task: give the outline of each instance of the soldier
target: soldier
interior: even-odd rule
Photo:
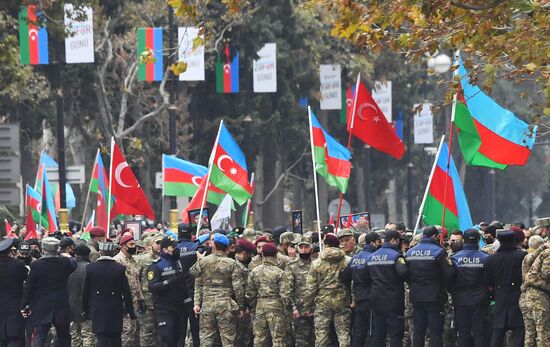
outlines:
[[[273,241],[269,239],[265,236],[260,236],[262,237],[257,238],[255,242],[256,248],[258,254],[252,258],[251,262],[248,267],[251,272],[256,266],[260,265],[262,261],[261,256],[261,249],[264,244],[269,243],[273,243]],[[286,266],[290,260],[290,258],[278,252],[277,257],[277,261],[278,267],[284,270]]]
[[[316,346],[328,346],[331,324],[334,323],[339,345],[346,347],[350,346],[351,303],[350,292],[350,288],[341,280],[340,275],[341,271],[347,267],[350,259],[340,247],[340,241],[336,235],[330,233],[325,236],[324,243],[325,247],[321,253],[319,258],[312,262],[307,279],[306,289],[304,303],[306,315],[310,315],[314,308],[314,319],[316,342]]]
[[[24,321],[19,311],[23,288],[23,284],[27,277],[28,270],[24,263],[13,258],[11,254],[12,250],[13,239],[4,239],[0,241],[0,284],[0,322],[0,345],[10,347],[12,347],[24,345]]]
[[[349,229],[340,229],[337,234],[340,241],[340,246],[344,251],[347,256],[352,257],[360,252],[362,250],[356,245],[356,241],[353,232]]]
[[[367,258],[367,267],[372,280],[372,284],[369,299],[373,312],[373,331],[372,346],[378,347],[385,346],[386,334],[389,334],[390,344],[391,347],[403,346],[402,342],[404,331],[404,322],[403,318],[404,310],[404,279],[407,274],[407,264],[400,250],[401,235],[395,230],[386,230],[382,247]]]
[[[471,346],[482,347],[487,345],[486,329],[485,319],[487,315],[488,303],[488,294],[484,283],[485,273],[485,267],[489,254],[479,250],[479,243],[480,235],[478,231],[474,229],[469,229],[464,231],[463,238],[464,243],[463,250],[452,254],[447,263],[445,275],[449,283],[450,290],[454,307],[454,313],[458,337],[458,347],[464,347]]]
[[[90,322],[82,317],[82,288],[86,271],[86,266],[91,263],[89,260],[90,250],[86,245],[82,244],[73,249],[76,255],[77,267],[75,271],[69,276],[68,283],[69,300],[71,307],[71,323],[70,327],[71,335],[71,345],[74,347],[94,347],[96,342],[92,332]]]
[[[500,246],[495,254],[489,255],[486,266],[486,281],[489,286],[493,288],[495,299],[495,309],[492,328],[491,347],[504,346],[504,338],[507,330],[512,330],[512,340],[514,346],[523,346],[525,333],[523,320],[519,305],[519,299],[521,292],[522,275],[521,272],[522,262],[526,252],[517,248],[515,241],[515,232],[508,230],[503,230],[498,233],[497,238],[500,243]]]
[[[127,313],[131,320],[137,320],[133,307],[132,296],[124,266],[117,263],[112,257],[116,249],[117,245],[110,242],[100,242],[98,246],[100,256],[96,262],[89,264],[86,268],[86,273],[83,286],[82,295],[82,311],[85,319],[91,319],[92,331],[96,336],[99,347],[118,347],[122,346],[121,336],[123,329],[123,316]]]
[[[540,236],[547,241],[550,234],[550,217],[543,217],[545,218],[540,218],[535,220],[535,226],[537,227],[536,234]]]
[[[155,314],[154,312],[152,295],[148,288],[148,283],[147,274],[149,266],[160,256],[160,243],[163,238],[163,234],[159,233],[149,238],[149,237],[145,239],[149,249],[145,252],[135,257],[136,262],[140,269],[140,283],[146,307],[146,311],[144,314],[138,313],[139,324],[140,346],[143,347],[150,347],[157,346],[159,342],[157,334]]]
[[[200,336],[201,346],[212,346],[218,332],[223,346],[233,346],[235,342],[236,315],[244,315],[244,286],[239,268],[233,259],[228,258],[225,252],[229,244],[227,237],[218,233],[213,236],[212,254],[200,259],[191,269],[191,273],[195,278],[194,305],[194,311],[196,315],[200,315]]]
[[[146,313],[146,307],[140,283],[140,269],[134,258],[133,258],[137,251],[132,231],[126,228],[123,232],[119,242],[121,249],[119,253],[113,257],[114,260],[126,268],[126,275],[132,294],[134,305],[134,311],[137,311],[141,315]],[[138,321],[124,316],[123,323],[122,342],[123,346],[133,347],[139,344],[139,334]]]
[[[294,233],[290,231],[285,231],[287,232],[282,233],[279,238],[279,251],[282,255],[287,256],[289,256],[288,252],[288,248],[291,247],[294,240]]]
[[[254,309],[255,313],[253,322],[254,342],[254,346],[265,346],[268,342],[268,338],[271,336],[273,347],[284,347],[286,331],[285,311],[289,304],[290,294],[290,285],[288,279],[284,275],[284,271],[277,267],[276,261],[277,249],[273,244],[265,244],[262,249],[262,264],[250,272],[247,283],[246,299],[250,307]]]
[[[434,226],[428,226],[423,229],[423,236],[417,245],[408,250],[406,254],[406,258],[409,273],[408,282],[410,286],[410,299],[413,305],[414,332],[413,339],[413,346],[424,346],[426,333],[429,328],[430,336],[430,346],[443,346],[444,310],[444,304],[447,299],[447,295],[445,291],[444,282],[445,261],[447,257],[447,252],[438,244],[438,238],[439,230]]]
[[[147,274],[148,284],[149,289],[153,296],[155,313],[158,330],[161,341],[161,346],[166,347],[177,347],[179,342],[184,343],[187,329],[187,313],[184,306],[192,300],[190,296],[191,291],[186,280],[186,273],[183,272],[179,261],[180,257],[179,250],[175,241],[168,237],[164,237],[161,242],[160,247],[161,248],[160,257],[154,263],[149,266]]]
[[[235,261],[240,270],[243,281],[243,283],[247,283],[249,274],[248,265],[256,251],[255,244],[244,238],[237,241],[236,246]],[[252,340],[252,336],[251,321],[249,312],[246,312],[245,315],[237,320],[237,328],[235,344],[237,346],[249,346]]]
[[[306,282],[312,261],[311,256],[313,248],[311,241],[311,237],[304,237],[298,244],[298,258],[287,265],[285,272],[291,287],[290,300],[292,308],[293,328],[293,333],[296,347],[306,347],[315,345],[315,340],[313,318],[311,315],[306,315],[304,304],[304,297],[306,290]]]
[[[359,347],[364,346],[368,336],[372,334],[372,314],[369,299],[372,284],[372,280],[369,274],[367,266],[367,261],[368,257],[379,249],[381,245],[381,237],[375,232],[369,232],[365,237],[366,244],[362,250],[352,258],[348,266],[351,273],[351,278],[353,282],[354,301],[354,320],[352,346]]]
[[[62,347],[71,345],[70,328],[70,308],[68,296],[67,283],[69,275],[75,270],[77,265],[75,260],[65,253],[60,256],[57,255],[59,240],[52,237],[42,238],[42,247],[43,257],[31,263],[29,276],[24,286],[21,312],[24,318],[30,317],[30,324],[33,329],[32,347],[41,347],[46,345],[46,338],[51,326],[55,327],[57,338],[57,345]]]
[[[522,311],[524,315],[526,331],[525,344],[527,347],[538,346],[542,346],[550,340],[550,242],[541,246],[533,253],[527,255],[523,260],[525,275],[523,287],[523,294],[526,306]],[[528,330],[527,317],[533,320]]]
[[[99,243],[105,241],[106,232],[105,229],[99,226],[95,226],[90,229],[89,233],[91,238],[85,243],[89,247],[91,252],[89,258],[91,262],[96,261],[99,257],[98,247]]]

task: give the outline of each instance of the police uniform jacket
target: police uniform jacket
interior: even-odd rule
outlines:
[[[405,260],[400,252],[390,244],[384,243],[382,247],[367,258],[367,268],[372,280],[372,284],[369,299],[373,309],[386,310],[404,310],[404,279],[407,274],[407,265]]]
[[[92,321],[92,331],[97,334],[106,334],[121,333],[123,317],[127,312],[131,318],[136,318],[133,306],[131,290],[125,272],[125,267],[119,264],[110,257],[100,257],[97,261],[86,266],[86,273],[83,286],[82,295],[82,310]]]
[[[70,322],[70,310],[69,299],[67,284],[69,276],[76,268],[77,264],[74,258],[58,256],[44,256],[30,264],[30,272],[27,280],[24,286],[22,302],[22,307],[30,306],[31,312],[30,323],[32,327],[51,323],[55,314],[57,322]]]
[[[180,252],[180,261],[183,272],[187,272],[194,265],[197,260],[196,252],[198,248],[198,241],[192,241],[187,239],[183,239],[176,245]]]
[[[147,275],[148,281],[148,287],[153,297],[153,301],[155,308],[179,306],[180,307],[187,303],[192,304],[192,297],[190,294],[190,288],[185,284],[189,283],[188,279],[189,275],[186,276],[181,267],[179,262],[173,259],[172,255],[161,252],[160,257],[149,266]]]
[[[368,300],[370,295],[372,280],[369,273],[367,266],[367,260],[370,255],[374,253],[377,249],[369,244],[366,244],[360,252],[353,257],[348,265],[351,272],[351,276],[353,283],[353,288],[355,299],[358,302]]]
[[[407,251],[406,258],[409,269],[408,280],[410,287],[410,299],[412,303],[429,302],[438,302],[443,303],[446,299],[444,275],[445,271],[445,262],[447,255],[446,251],[433,238],[423,237],[418,244]]]
[[[449,288],[452,295],[453,303],[456,306],[485,305],[488,301],[488,292],[485,283],[485,272],[487,260],[489,254],[480,250],[477,245],[465,244],[463,250],[459,251],[451,256],[451,264],[448,264],[448,270],[446,276],[449,281]]]
[[[7,256],[0,256],[0,340],[10,337],[22,336],[24,327],[23,319],[20,313],[20,305],[22,294],[23,283],[27,277],[28,270],[23,262]]]
[[[495,297],[495,308],[493,322],[493,328],[514,328],[523,326],[523,319],[521,311],[519,307],[519,299],[521,294],[522,272],[521,268],[523,259],[527,253],[524,251],[516,248],[514,244],[501,244],[501,245],[495,254],[489,256],[487,260],[486,279],[488,285],[493,288]]]
[[[82,287],[86,271],[86,266],[91,262],[86,259],[77,259],[77,267],[75,271],[69,276],[68,283],[69,301],[71,309],[71,322],[83,322],[84,320],[82,316]]]

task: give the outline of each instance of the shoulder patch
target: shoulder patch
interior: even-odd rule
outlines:
[[[161,259],[160,257],[155,259],[154,258],[153,263],[159,262]]]
[[[155,275],[153,271],[148,271],[147,276],[148,280],[151,281],[154,279]]]
[[[404,265],[405,263],[405,259],[402,257],[400,257],[396,260],[398,260],[398,262]]]

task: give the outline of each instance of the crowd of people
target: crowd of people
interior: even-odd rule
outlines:
[[[130,228],[109,236],[102,227],[92,227],[89,240],[60,233],[42,238],[23,241],[15,237],[0,239],[0,346],[100,346],[354,346],[477,346],[550,346],[550,218],[540,218],[530,230],[521,224],[483,223],[464,231],[447,231],[437,226],[427,226],[415,234],[402,223],[390,223],[380,230],[335,229],[330,225],[323,226],[321,232],[294,233],[282,227],[261,231],[236,227],[232,232],[203,230],[198,235],[186,224],[180,224],[177,233],[161,226],[145,232],[139,240]]]

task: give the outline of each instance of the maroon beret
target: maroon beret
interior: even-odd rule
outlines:
[[[263,256],[272,257],[276,256],[278,252],[277,247],[273,244],[271,243],[267,243],[262,246],[262,252]]]
[[[340,242],[338,236],[332,233],[329,233],[325,235],[324,243],[328,246],[331,247],[338,247],[340,246]]]
[[[246,239],[239,239],[236,243],[236,247],[241,249],[242,250],[252,253],[256,251],[256,247],[255,244],[250,241]]]
[[[95,226],[91,228],[89,232],[91,236],[97,237],[101,237],[106,236],[106,232],[105,229],[100,226]]]
[[[273,242],[266,237],[266,236],[260,236],[260,237],[256,239],[255,244],[257,247],[258,243],[263,242],[269,243]]]
[[[121,238],[120,237],[119,243],[121,246],[128,242],[132,240],[134,240],[133,234],[131,233],[124,233]]]

